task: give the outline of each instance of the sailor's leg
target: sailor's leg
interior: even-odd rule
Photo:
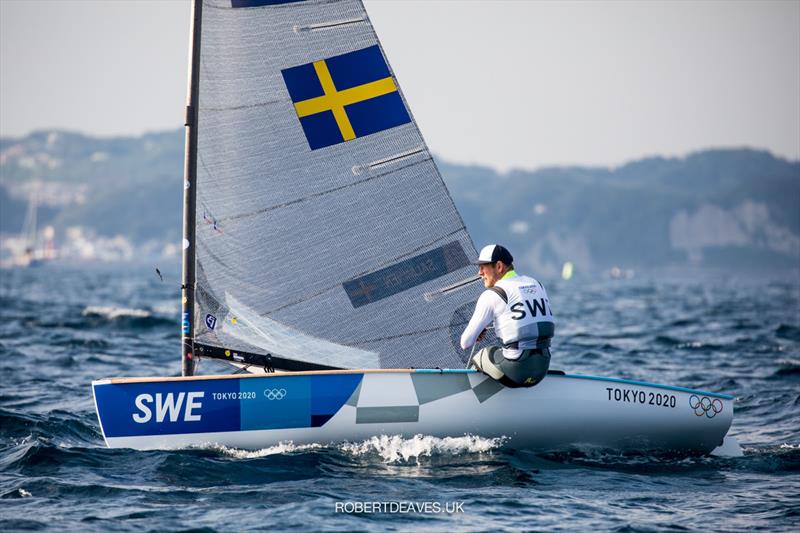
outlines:
[[[472,357],[471,363],[471,367],[483,372],[498,381],[503,375],[503,373],[494,362],[498,356],[502,359],[502,353],[496,353],[503,349],[496,346],[483,348]]]
[[[509,386],[524,387],[530,387],[539,383],[546,375],[549,368],[550,360],[550,351],[546,348],[541,349],[525,350],[518,360],[510,360],[503,358],[498,363],[499,368],[505,376],[503,383]]]

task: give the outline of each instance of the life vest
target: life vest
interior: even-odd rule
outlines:
[[[494,292],[503,299],[506,305],[505,311],[494,319],[495,333],[506,350],[522,350],[536,348],[548,348],[554,333],[555,322],[546,291],[541,283],[531,277],[518,275],[498,280],[492,288],[488,289]]]

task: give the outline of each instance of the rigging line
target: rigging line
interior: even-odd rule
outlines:
[[[451,328],[449,324],[446,326],[441,326],[424,330],[420,330],[394,335],[359,341],[351,341],[346,344],[349,346],[355,347],[357,346],[386,340],[390,340],[416,335],[435,332]]]
[[[208,177],[210,178],[213,176],[206,164],[206,163],[202,154],[198,153],[197,158],[201,164],[202,168]],[[195,187],[199,186],[196,182]],[[203,200],[203,204],[205,208],[205,203]],[[199,187],[198,189],[198,194],[199,192]],[[196,181],[198,181],[197,179],[196,177]]]
[[[433,160],[431,156],[418,161],[412,162],[407,165],[393,169],[387,172],[368,177],[354,182],[327,190],[318,192],[307,196],[247,213],[240,214],[218,219],[219,222],[235,221],[255,216],[286,207],[304,202],[308,200],[320,197],[369,182],[377,179],[382,178],[405,169]]]
[[[459,322],[454,322],[444,326],[422,330],[382,337],[362,341],[352,342],[348,342],[347,346],[355,346],[386,340],[391,340],[408,336],[426,333],[430,333],[446,329],[449,329],[455,326],[464,326],[468,324],[470,320],[464,319]]]
[[[235,278],[237,282],[245,285],[253,291],[263,291],[264,287],[250,282],[250,275],[241,271],[237,268],[228,266],[225,262],[216,255],[211,252],[209,247],[203,241],[199,241],[196,245],[198,249],[202,248],[205,253],[213,260],[224,267],[226,273],[226,277],[231,278],[231,277]],[[217,298],[216,294],[211,293],[210,289],[203,289],[208,293],[220,304],[223,305],[225,304]],[[205,257],[201,257],[197,262],[201,264]]]
[[[352,278],[358,278],[372,272],[380,270],[412,255],[423,249],[430,247],[453,236],[466,228],[462,225],[461,227],[428,243],[420,246],[381,264],[372,269],[353,275]],[[337,282],[337,283],[321,290],[315,293],[294,301],[285,304],[260,314],[260,316],[265,317],[289,307],[308,301],[332,290],[339,288],[343,282]]]
[[[212,260],[223,267],[222,271],[228,279],[233,278],[239,283],[243,284],[245,288],[251,291],[257,292],[265,290],[264,286],[252,283],[250,274],[242,271],[240,267],[234,267],[229,265],[216,254],[211,251],[211,247],[202,238],[196,241],[196,247],[199,253],[201,251],[204,253],[198,255],[197,263],[202,267],[204,261],[210,258]],[[227,307],[223,300],[217,297],[216,293],[210,289],[207,281],[201,288],[204,292],[215,300],[220,305]],[[205,278],[205,269],[203,269],[204,275]]]
[[[203,250],[208,256],[214,260],[219,264],[229,271],[236,271],[236,269],[230,266],[210,250],[210,248],[206,245],[204,241],[200,240],[201,241],[196,242],[196,247],[203,248]]]
[[[256,108],[268,106],[268,105],[284,103],[286,101],[282,99],[276,99],[267,101],[244,105],[225,107],[204,107],[199,110],[204,111],[212,111],[216,112],[231,111]]]
[[[227,107],[198,107],[198,112],[211,111],[217,112],[249,109],[259,107],[264,107],[271,104],[281,103],[285,101],[281,99],[276,99],[274,100],[270,100],[253,104]],[[209,80],[218,81],[227,81],[222,78],[213,76],[212,71],[206,66],[205,56],[201,54],[200,62],[205,76],[204,81],[208,82]]]
[[[218,185],[219,181],[217,177],[210,170],[206,163],[203,155],[198,152],[197,158],[204,171],[208,178],[209,185]],[[202,203],[204,208],[210,210],[207,206],[206,202],[201,198]],[[198,186],[197,192],[198,196],[202,194],[202,192]],[[218,222],[222,219],[216,219]],[[196,182],[200,180],[196,178]]]
[[[218,229],[217,225],[221,220],[214,217],[211,209],[208,205],[200,191],[198,186],[197,193],[197,201],[199,201],[205,212],[212,213],[212,216],[214,225],[214,229]],[[214,182],[213,175],[206,164],[204,157],[198,153],[197,158],[204,172],[210,179],[209,181]]]

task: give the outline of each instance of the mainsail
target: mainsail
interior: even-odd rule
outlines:
[[[187,158],[187,207],[194,210],[186,220],[184,344],[189,340],[196,355],[229,358],[238,353],[271,354],[285,368],[312,368],[316,365],[345,368],[462,367],[467,358],[457,342],[480,290],[480,283],[460,283],[475,276],[475,248],[413,118],[360,0],[198,0],[195,5],[194,59],[187,140],[194,143]]]

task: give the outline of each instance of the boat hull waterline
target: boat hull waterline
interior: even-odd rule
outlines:
[[[720,446],[732,423],[734,398],[726,395],[635,381],[579,375],[549,375],[535,388],[507,388],[473,370],[361,370],[159,378],[118,378],[92,382],[99,422],[109,448],[170,449],[217,444],[238,449],[257,450],[290,441],[295,444],[358,442],[379,435],[400,435],[406,438],[419,434],[444,437],[471,435],[503,439],[506,447],[546,452],[586,446],[626,451],[668,450],[707,453]]]

